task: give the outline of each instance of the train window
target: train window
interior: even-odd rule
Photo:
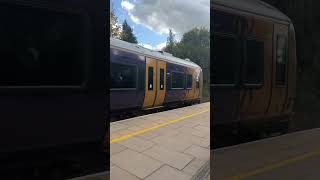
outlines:
[[[164,81],[164,69],[160,68],[160,90],[164,90],[165,86]]]
[[[187,89],[192,89],[192,86],[193,76],[189,74],[185,77],[187,77]]]
[[[154,69],[153,67],[148,67],[148,90],[153,90],[153,83]]]
[[[51,86],[81,86],[85,80],[85,60],[87,59],[86,36],[86,19],[81,15],[72,14],[61,12],[57,12],[45,9],[12,5],[6,5],[2,4],[0,7],[0,19],[1,23],[0,32],[0,55],[1,59],[0,72],[0,86],[5,87],[28,86],[36,86],[40,87]]]
[[[237,72],[239,65],[238,66],[240,57],[241,59],[241,55],[240,53],[237,39],[234,37],[229,37],[225,36],[215,35],[214,37],[213,46],[214,46],[212,54],[213,54],[213,60],[211,64],[211,71],[212,69],[211,77],[213,84],[230,84],[232,85],[236,83]]]
[[[258,85],[263,84],[264,72],[264,43],[256,40],[247,40],[247,46],[246,53],[247,57],[245,67],[245,74],[244,83],[247,84],[253,84]]]
[[[172,86],[171,84],[172,89],[184,89],[185,79],[185,75],[183,73],[173,72],[172,73]]]
[[[276,60],[276,84],[279,85],[285,85],[286,79],[286,72],[287,54],[287,39],[285,36],[279,35],[277,37],[277,43]]]
[[[133,65],[128,65],[116,63],[111,63],[110,69],[111,77],[111,89],[135,89],[137,84],[137,67]]]
[[[236,24],[237,16],[236,16],[232,14],[215,10],[211,12],[213,13],[213,17],[209,19],[211,20],[210,24],[211,28],[209,29],[213,29],[216,32],[231,33],[235,33],[237,32],[237,28]]]

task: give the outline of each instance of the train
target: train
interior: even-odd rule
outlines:
[[[297,65],[295,31],[292,21],[284,14],[274,7],[260,0],[215,0],[211,2],[211,32],[212,36],[211,45],[211,81],[210,85],[211,93],[211,108],[212,118],[211,125],[213,141],[214,137],[220,138],[226,133],[238,134],[240,136],[252,134],[260,137],[276,133],[287,133],[291,120],[294,115],[294,106],[296,98],[296,79]]]
[[[30,0],[0,0],[0,17],[2,25],[0,29],[0,54],[2,58],[0,68],[0,113],[1,117],[0,134],[0,179],[63,179],[81,176],[85,172],[89,174],[109,170],[109,145],[106,141],[109,127],[108,116],[108,97],[107,92],[108,88],[107,77],[109,73],[107,52],[110,39],[106,37],[107,1],[73,0]]]
[[[202,95],[203,81],[203,76],[201,67],[195,63],[188,59],[182,59],[175,57],[171,54],[163,51],[158,51],[145,48],[141,45],[130,43],[110,37],[110,114],[115,115],[127,112],[148,111],[146,110],[154,109],[199,103]]]

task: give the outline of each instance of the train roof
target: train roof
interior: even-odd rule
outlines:
[[[211,0],[211,4],[212,3],[240,10],[245,11],[256,14],[264,16],[281,20],[289,22],[291,22],[291,20],[283,13],[276,8],[272,6],[267,3],[260,0]]]
[[[118,39],[112,38],[110,36],[110,45],[116,47],[127,50],[139,53],[140,54],[146,55],[154,58],[163,60],[165,61],[183,65],[191,66],[192,67],[201,68],[200,66],[193,62],[189,60],[185,60],[175,57],[169,53],[156,51],[154,50],[148,49],[140,45],[126,42]]]

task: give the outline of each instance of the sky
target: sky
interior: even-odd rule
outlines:
[[[120,24],[125,20],[127,20],[128,24],[132,27],[139,44],[150,49],[159,50],[165,47],[169,31],[169,29],[172,29],[178,41],[179,41],[184,33],[196,27],[210,27],[210,0],[110,0],[110,8],[112,3],[116,15]]]

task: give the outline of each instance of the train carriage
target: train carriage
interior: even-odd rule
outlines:
[[[240,131],[245,129],[255,133],[277,131],[286,132],[288,128],[288,124],[293,114],[293,107],[295,99],[296,75],[296,65],[295,32],[292,23],[288,17],[273,7],[259,0],[215,0],[211,2],[211,29],[213,37],[212,48],[211,52],[213,59],[211,62],[211,94],[212,110],[213,119],[211,125],[214,133],[218,135],[222,132],[229,130],[235,132]]]
[[[111,78],[110,101],[111,113],[119,113],[131,111],[145,110],[150,109],[170,106],[176,104],[195,103],[200,101],[202,86],[202,70],[198,65],[188,60],[184,60],[174,57],[166,52],[150,50],[138,45],[111,38],[110,41],[110,56],[111,62],[110,70]]]
[[[106,92],[109,86],[106,84],[108,71],[105,67],[107,58],[106,52],[108,41],[105,36],[106,30],[106,11],[107,3],[103,1],[75,0],[27,0],[0,0],[0,17],[1,21],[0,34],[0,53],[1,57],[0,74],[0,113],[1,117],[0,134],[0,179],[14,179],[10,176],[20,176],[19,178],[33,179],[40,175],[39,179],[48,179],[54,176],[58,179],[64,179],[79,176],[85,173],[91,173],[109,170],[108,158],[106,150],[110,146],[104,142],[109,124],[107,120],[108,112],[107,106],[108,98]]]

